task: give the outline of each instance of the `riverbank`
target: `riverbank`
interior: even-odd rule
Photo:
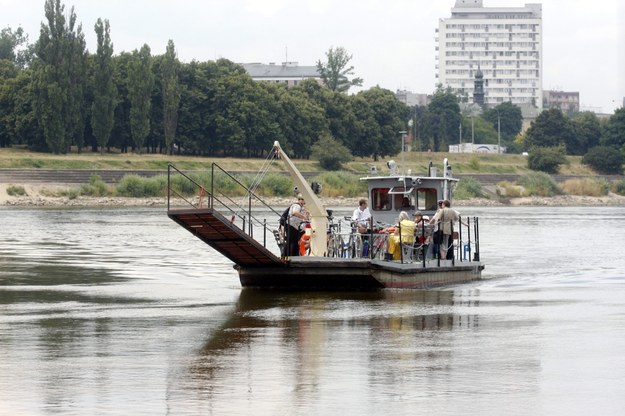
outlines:
[[[27,184],[23,185],[27,195],[19,196],[11,196],[6,193],[7,184],[0,184],[0,206],[39,207],[165,207],[167,202],[164,197],[140,198],[110,197],[91,197],[79,196],[75,198],[48,196],[53,193],[68,188],[62,185],[38,184]],[[528,197],[501,199],[476,198],[467,200],[454,200],[454,206],[592,206],[625,206],[625,196],[610,193],[609,195],[598,197],[567,195],[551,197]],[[324,205],[330,207],[357,207],[359,198],[323,197],[321,199]],[[292,201],[288,198],[272,197],[265,200],[270,206],[281,207],[287,206]]]

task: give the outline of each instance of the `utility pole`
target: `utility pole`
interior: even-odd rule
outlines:
[[[498,153],[501,153],[501,144],[500,127],[500,115],[499,110],[497,110],[498,118]]]

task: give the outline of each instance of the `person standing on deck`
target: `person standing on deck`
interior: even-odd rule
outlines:
[[[354,211],[351,219],[355,226],[357,231],[361,234],[363,243],[363,248],[362,253],[359,253],[358,256],[367,257],[369,253],[369,248],[370,244],[368,234],[367,234],[371,225],[371,215],[367,205],[367,200],[363,198],[359,200],[359,205]]]
[[[436,215],[432,218],[431,222],[437,224],[439,228],[443,230],[443,240],[439,247],[440,253],[440,258],[449,260],[453,258],[453,250],[449,250],[453,243],[453,224],[460,221],[460,214],[455,210],[451,208],[449,200],[444,200],[442,204],[442,208],[437,211]]]
[[[309,221],[309,214],[304,207],[305,203],[303,196],[298,194],[296,203],[292,204],[289,210],[287,236],[287,249],[286,256],[299,256],[299,241],[303,233],[301,229],[301,225],[303,221]]]

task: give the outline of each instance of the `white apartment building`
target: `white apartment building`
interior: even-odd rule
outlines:
[[[449,18],[440,19],[437,31],[437,83],[453,88],[458,94],[472,100],[475,75],[479,67],[484,75],[485,106],[493,106],[503,102],[511,102],[517,105],[527,104],[542,108],[542,4],[527,4],[523,7],[483,7],[482,0],[457,0]]]

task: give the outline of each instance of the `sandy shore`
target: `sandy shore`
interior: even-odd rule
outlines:
[[[70,188],[69,186],[44,184],[29,184],[23,185],[27,195],[21,196],[9,196],[6,191],[7,184],[0,184],[0,206],[53,207],[126,207],[133,206],[156,207],[166,207],[166,198],[135,198],[113,197],[87,197],[81,196],[71,199],[67,197],[55,197],[47,196],[52,192]],[[625,197],[612,193],[606,196],[596,197],[565,195],[547,198],[536,197],[511,198],[507,200],[499,200],[480,198],[465,200],[455,200],[454,205],[459,206],[625,206]],[[358,203],[358,198],[335,198],[321,197],[323,204],[329,207],[355,207]],[[292,200],[286,198],[273,198],[265,199],[270,206],[279,207],[287,206]]]

